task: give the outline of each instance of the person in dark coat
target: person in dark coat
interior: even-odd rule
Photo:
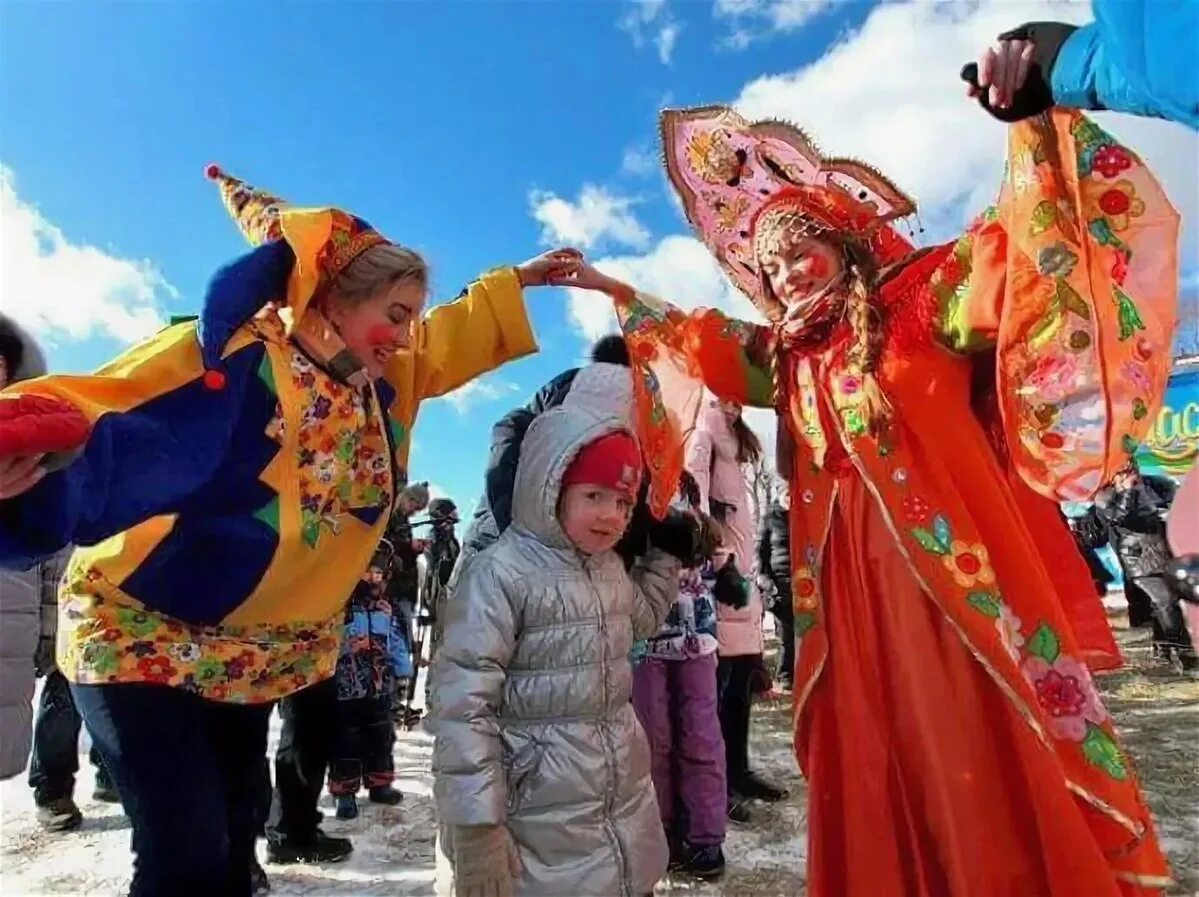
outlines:
[[[760,517],[758,539],[758,573],[766,600],[766,606],[775,618],[780,642],[780,656],[777,678],[783,691],[792,690],[794,675],[794,657],[793,612],[791,582],[790,536],[790,505],[788,487],[784,482],[778,488],[769,506]]]
[[[523,438],[532,421],[543,412],[559,405],[564,401],[582,368],[572,368],[556,376],[539,390],[528,403],[512,410],[493,425],[490,452],[485,475],[485,487],[463,541],[464,555],[474,554],[490,545],[511,522],[513,486]],[[629,356],[624,340],[620,335],[610,335],[601,339],[593,346],[591,359],[594,364],[629,366]]]
[[[427,663],[431,666],[442,641],[444,630],[445,607],[449,590],[448,586],[451,575],[461,552],[461,546],[454,531],[459,519],[456,504],[448,498],[437,498],[429,503],[430,538],[424,552],[426,562],[420,597],[421,605],[420,623],[427,627],[429,643]],[[430,678],[426,678],[425,689],[425,707],[431,707]]]
[[[511,411],[494,425],[483,493],[464,538],[457,569],[461,569],[466,560],[494,543],[511,522],[513,493],[517,466],[525,433],[539,415],[562,404],[573,394],[572,401],[595,407],[624,402],[629,406],[626,413],[631,413],[631,377],[628,351],[623,337],[614,334],[602,338],[593,346],[591,364],[565,371],[541,388],[530,402]],[[701,527],[691,515],[671,510],[662,521],[653,520],[645,500],[648,484],[647,476],[642,484],[631,522],[616,550],[628,568],[653,545],[679,558],[690,557],[701,534]]]
[[[1154,653],[1165,661],[1176,655],[1184,669],[1195,669],[1199,664],[1188,635],[1180,605],[1177,586],[1168,573],[1172,557],[1166,538],[1165,518],[1177,487],[1165,477],[1143,477],[1134,465],[1130,465],[1096,496],[1094,506],[1084,520],[1081,528],[1092,547],[1107,540],[1115,552],[1123,571],[1131,626],[1143,625],[1146,620],[1152,624]]]

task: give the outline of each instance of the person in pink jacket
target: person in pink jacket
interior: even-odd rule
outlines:
[[[1191,641],[1196,651],[1199,652],[1199,584],[1196,580],[1195,562],[1199,557],[1199,477],[1193,469],[1176,494],[1167,522],[1167,536],[1171,549],[1180,560],[1180,565],[1184,572],[1179,577],[1185,597],[1190,596],[1181,603]]]
[[[741,823],[749,819],[743,801],[755,799],[773,802],[786,798],[787,792],[750,771],[748,751],[750,712],[754,692],[769,690],[769,678],[763,663],[762,601],[750,577],[756,526],[743,465],[756,462],[762,454],[761,443],[742,418],[741,407],[706,393],[697,426],[688,440],[685,466],[700,488],[701,504],[720,525],[722,540],[714,560],[718,573],[715,588],[717,618],[719,715],[725,744],[730,818]]]

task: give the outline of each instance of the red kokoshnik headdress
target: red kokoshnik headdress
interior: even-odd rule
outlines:
[[[890,223],[917,211],[914,202],[874,168],[855,160],[824,157],[800,129],[783,121],[769,120],[750,123],[727,106],[708,106],[663,112],[660,119],[665,166],[691,224],[731,278],[770,321],[780,320],[785,308],[762,288],[757,249],[778,241],[783,233],[798,228],[807,232],[830,232],[865,245],[874,255],[880,267],[899,260],[912,251],[912,245]]]

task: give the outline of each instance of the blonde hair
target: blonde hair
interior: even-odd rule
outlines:
[[[355,259],[329,283],[328,293],[351,305],[365,301],[385,289],[400,283],[411,283],[427,290],[429,278],[429,268],[422,256],[413,250],[395,244],[379,244],[368,249]]]

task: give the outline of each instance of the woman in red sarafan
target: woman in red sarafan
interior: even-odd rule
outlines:
[[[640,430],[651,455],[652,501],[663,507],[675,487],[683,437],[693,424],[701,383],[728,400],[776,408],[781,418],[780,463],[791,484],[792,581],[796,640],[795,748],[810,787],[809,892],[815,897],[1114,897],[1156,893],[1170,881],[1133,769],[1092,681],[1081,641],[1064,606],[1079,604],[1046,535],[1048,502],[1087,498],[1121,466],[1146,430],[1164,389],[1176,302],[1178,217],[1142,161],[1085,117],[1061,110],[1015,125],[1009,131],[1009,165],[997,203],[957,242],[917,251],[889,225],[915,205],[882,175],[857,162],[823,158],[797,129],[778,122],[748,123],[723,106],[664,113],[666,166],[689,219],[732,279],[770,320],[769,326],[742,322],[705,308],[689,314],[588,269],[579,284],[612,293],[634,362]],[[994,351],[993,382],[972,395],[975,361]]]

